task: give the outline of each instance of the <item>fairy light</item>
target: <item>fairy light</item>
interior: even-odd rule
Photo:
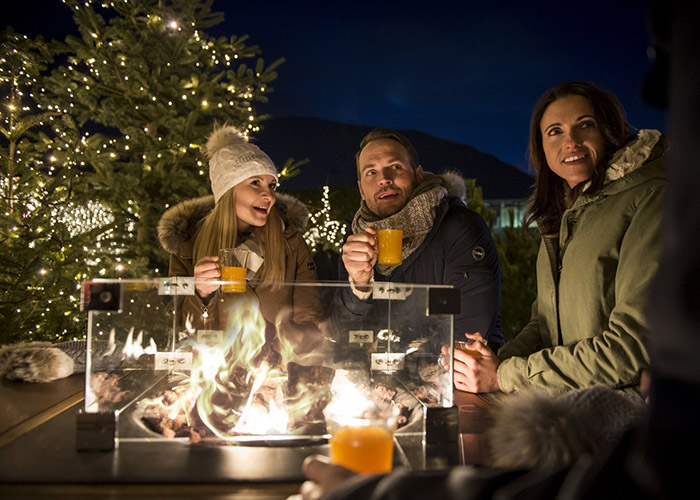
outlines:
[[[322,209],[312,214],[309,220],[309,229],[302,235],[310,248],[322,247],[339,251],[342,245],[343,238],[347,230],[347,225],[331,218],[331,214],[332,210],[329,197],[329,187],[324,185],[322,197]]]
[[[52,218],[57,223],[64,225],[72,238],[98,228],[111,225],[115,220],[114,213],[98,201],[90,200],[85,205],[81,205],[71,202],[52,210]]]

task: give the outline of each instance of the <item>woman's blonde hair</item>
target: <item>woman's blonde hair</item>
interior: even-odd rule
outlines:
[[[193,251],[193,259],[195,263],[205,256],[216,256],[222,248],[232,248],[239,244],[238,238],[235,195],[232,187],[219,199],[214,208],[202,221],[195,236]],[[264,226],[254,228],[253,233],[260,246],[264,260],[260,279],[273,285],[278,285],[285,279],[285,251],[284,224],[277,210],[276,204],[270,210],[267,222]]]

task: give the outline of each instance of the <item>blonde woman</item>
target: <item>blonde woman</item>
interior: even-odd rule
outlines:
[[[308,212],[303,204],[295,198],[277,193],[278,175],[272,160],[256,146],[252,144],[234,127],[225,126],[214,130],[207,143],[212,196],[185,201],[168,210],[161,219],[158,229],[161,245],[171,254],[169,276],[194,276],[197,281],[196,294],[185,299],[182,305],[183,319],[188,318],[197,328],[220,328],[223,321],[221,304],[236,299],[238,294],[224,294],[218,283],[208,283],[222,279],[218,253],[225,248],[244,248],[252,257],[248,263],[249,291],[259,298],[262,313],[269,324],[276,324],[284,314],[298,324],[317,323],[322,314],[318,292],[312,287],[281,286],[282,282],[316,281],[316,271],[301,232],[308,217]]]

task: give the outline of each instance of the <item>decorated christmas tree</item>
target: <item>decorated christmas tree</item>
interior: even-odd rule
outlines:
[[[203,146],[215,123],[229,123],[254,136],[263,118],[256,113],[255,102],[266,102],[279,60],[266,66],[258,47],[246,45],[247,36],[209,37],[204,30],[223,21],[223,15],[212,11],[212,0],[121,0],[112,2],[63,0],[71,11],[80,36],[68,36],[64,43],[45,43],[39,36],[35,41],[8,31],[2,45],[2,155],[3,223],[0,277],[4,291],[0,305],[3,327],[0,344],[22,340],[65,340],[84,336],[84,318],[79,312],[79,281],[89,277],[134,277],[167,275],[167,256],[160,250],[156,235],[157,221],[167,206],[208,192],[208,175]],[[297,167],[291,159],[279,169],[290,174]]]
[[[58,340],[82,334],[83,325],[78,313],[79,297],[78,282],[87,270],[89,261],[101,260],[99,249],[90,244],[92,240],[109,231],[112,220],[98,201],[89,206],[79,199],[73,187],[80,182],[80,171],[70,164],[62,162],[56,155],[60,147],[55,130],[63,130],[70,121],[55,111],[48,111],[37,106],[37,97],[43,91],[41,80],[53,60],[55,45],[44,42],[42,38],[31,40],[7,28],[0,41],[0,91],[2,96],[0,158],[2,196],[0,200],[2,245],[0,251],[0,343],[28,340]]]
[[[91,173],[90,182],[83,185],[111,207],[119,224],[133,234],[127,253],[134,258],[146,258],[151,273],[165,273],[163,253],[159,253],[155,230],[160,215],[170,204],[208,192],[207,166],[203,156],[203,145],[215,122],[226,122],[254,135],[259,129],[259,120],[254,107],[255,101],[266,101],[270,82],[276,77],[275,68],[281,61],[265,66],[257,46],[246,46],[246,36],[211,38],[203,30],[223,21],[223,14],[211,11],[212,0],[123,0],[108,2],[64,0],[72,11],[81,37],[67,36],[67,62],[56,69],[45,82],[48,99],[43,102],[47,110],[59,109],[73,116],[82,136],[75,146],[75,156],[82,156]]]

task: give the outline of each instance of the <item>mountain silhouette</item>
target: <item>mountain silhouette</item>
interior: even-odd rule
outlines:
[[[310,117],[278,117],[263,121],[264,128],[251,140],[269,155],[278,167],[291,157],[297,160],[309,159],[309,163],[300,167],[300,173],[289,179],[283,179],[281,188],[285,190],[320,189],[324,186],[355,185],[357,181],[354,156],[361,140],[374,127],[347,124]],[[460,172],[465,178],[473,178],[482,189],[483,199],[523,199],[530,195],[533,177],[513,166],[470,146],[437,138],[416,130],[398,130],[412,142],[418,152],[421,163],[425,170],[435,173],[440,173],[449,170]]]

